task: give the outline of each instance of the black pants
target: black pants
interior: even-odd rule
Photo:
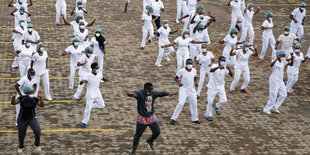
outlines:
[[[36,117],[35,117],[30,120],[26,120],[21,118],[18,118],[17,122],[18,124],[18,128],[19,144],[19,148],[24,148],[24,140],[26,133],[26,132],[28,125],[30,126],[33,131],[33,132],[35,135],[35,140],[34,145],[36,146],[40,146],[40,139],[41,131],[39,123]]]
[[[161,24],[160,19],[161,19],[159,15],[158,17],[159,18],[155,20],[155,25],[156,23],[157,31],[161,26]],[[157,16],[152,15],[152,19],[155,19],[156,17]]]
[[[152,135],[148,140],[148,141],[153,142],[160,134],[160,130],[158,122],[156,122],[152,124],[146,125],[148,124],[141,124],[137,122],[136,127],[136,132],[134,136],[133,146],[133,150],[136,150],[139,143],[141,137],[143,133],[147,127],[148,125],[152,131]]]

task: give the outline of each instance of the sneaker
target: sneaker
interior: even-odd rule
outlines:
[[[132,155],[136,155],[136,150],[131,150],[133,151],[129,154]]]
[[[159,67],[163,66],[161,64],[156,64],[155,66]]]
[[[197,99],[199,99],[201,97],[197,95]]]
[[[251,50],[254,50],[254,48],[252,44],[250,47]]]
[[[52,98],[47,98],[48,101],[52,101]]]
[[[280,114],[280,112],[277,108],[273,107],[274,112],[278,114]]]
[[[35,146],[35,147],[37,151],[41,151],[41,147],[39,146]]]
[[[293,89],[290,89],[290,92],[293,93]]]
[[[243,91],[241,88],[240,90],[241,92],[247,94],[248,94],[248,90],[247,92],[244,88]]]
[[[164,54],[164,56],[165,60],[169,62],[170,60],[170,58],[166,55],[168,54]]]
[[[289,89],[288,88],[287,93],[291,93],[293,92]]]
[[[221,113],[219,109],[215,107],[214,109],[217,115],[220,115]]]
[[[83,127],[81,128],[86,128],[88,126],[84,123],[83,122],[81,126]]]
[[[170,121],[171,125],[175,125],[175,123],[176,121],[172,119],[171,118],[171,123]]]
[[[207,115],[206,120],[211,121],[212,121],[212,117],[208,116]]]
[[[144,47],[140,47],[141,50],[144,50]]]
[[[18,153],[22,153],[24,149],[25,148],[18,148],[17,152],[18,150]]]
[[[234,91],[230,91],[230,94],[236,94],[236,92]]]
[[[262,111],[268,115],[270,115],[272,113],[269,111]]]
[[[154,150],[153,142],[152,142],[148,140],[146,141],[148,146],[151,150]]]
[[[176,19],[176,23],[179,23],[179,21],[180,20]]]
[[[80,98],[78,98],[74,96],[73,98],[75,99],[73,100],[80,101]]]
[[[198,121],[192,121],[193,123],[200,124],[200,122]]]

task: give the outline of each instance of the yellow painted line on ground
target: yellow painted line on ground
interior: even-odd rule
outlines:
[[[41,130],[41,132],[79,132],[94,131],[115,131],[115,129],[49,129],[47,130]],[[18,132],[18,130],[0,130],[0,133],[14,133]],[[27,130],[27,132],[34,132],[31,130]]]
[[[39,5],[33,5],[29,7],[35,7],[48,6],[55,6],[55,4],[51,4],[43,5],[37,4]],[[8,6],[8,5],[0,5],[1,6],[9,7]]]
[[[70,60],[70,58],[47,58],[50,60]],[[15,59],[9,58],[4,58],[0,59],[0,61],[12,61]]]
[[[4,77],[0,78],[0,80],[4,80],[17,79],[17,80],[21,78],[19,77]],[[69,79],[69,77],[49,77],[49,79]],[[80,77],[75,77],[76,79]]]
[[[41,43],[50,44],[69,44],[73,42],[43,42]],[[0,44],[10,44],[14,42],[12,42],[0,42]]]
[[[36,30],[40,29],[45,30],[71,30],[72,28],[71,27],[65,28],[54,28],[50,27],[52,28],[35,28]],[[4,28],[0,28],[0,30],[13,30],[13,28],[8,28],[2,27]]]
[[[45,101],[43,102],[57,103],[69,103],[76,102],[81,103],[87,101],[85,100],[79,100],[81,101],[73,100],[54,100],[50,101]],[[11,101],[0,101],[0,104],[4,104],[11,103]]]

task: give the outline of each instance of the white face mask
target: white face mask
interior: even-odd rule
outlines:
[[[99,37],[101,35],[98,33],[96,33],[96,37]]]
[[[27,42],[26,45],[28,47],[32,44]]]
[[[85,26],[84,25],[80,25],[79,28],[81,29],[85,29]]]
[[[95,69],[97,70],[94,72],[99,73],[100,72],[99,69]]]
[[[186,65],[187,70],[188,69],[192,69],[192,65]]]
[[[78,46],[79,44],[79,42],[74,42],[74,46]]]
[[[169,24],[164,24],[164,27],[168,28]]]
[[[31,32],[34,30],[32,28],[28,28],[28,31]]]
[[[33,94],[28,95],[30,98],[34,98],[36,96]]]
[[[226,62],[225,61],[221,61],[220,64],[220,66],[225,66],[226,64]]]
[[[249,47],[246,47],[244,48],[246,52],[250,50]]]
[[[93,55],[91,54],[86,54],[90,57]]]
[[[300,49],[295,49],[295,53],[299,53],[300,51]]]
[[[274,19],[270,17],[269,20],[272,21]]]
[[[288,31],[284,31],[284,35],[285,33],[286,35],[290,33]]]
[[[236,34],[232,34],[233,39],[234,38],[238,36]]]
[[[282,61],[280,62],[285,61],[285,57],[281,57],[280,59]]]
[[[250,10],[253,11],[254,11],[254,7],[251,7]]]
[[[200,19],[203,19],[204,17],[204,15],[199,15]]]
[[[21,25],[23,27],[27,24],[25,22],[21,22],[20,26]]]
[[[84,6],[82,5],[78,5],[78,7],[82,8]]]
[[[186,34],[184,35],[185,39],[189,37],[189,36],[190,35]]]
[[[41,47],[40,50],[40,52],[43,52],[44,51],[44,47]]]
[[[303,11],[306,9],[302,7],[301,6],[300,10]]]
[[[202,49],[203,54],[204,53],[207,52],[207,49]]]

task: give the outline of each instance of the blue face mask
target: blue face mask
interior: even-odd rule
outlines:
[[[226,62],[222,61],[220,62],[220,66],[225,66],[226,64]]]
[[[300,51],[300,49],[295,49],[295,53],[299,53]]]
[[[79,44],[79,42],[74,42],[74,46],[78,46]]]
[[[40,50],[40,52],[43,52],[44,51],[44,47],[41,47]]]
[[[36,96],[33,94],[28,95],[30,98],[34,98]]]
[[[90,57],[93,55],[91,54],[86,54]]]
[[[27,42],[26,45],[28,47],[32,44]]]

